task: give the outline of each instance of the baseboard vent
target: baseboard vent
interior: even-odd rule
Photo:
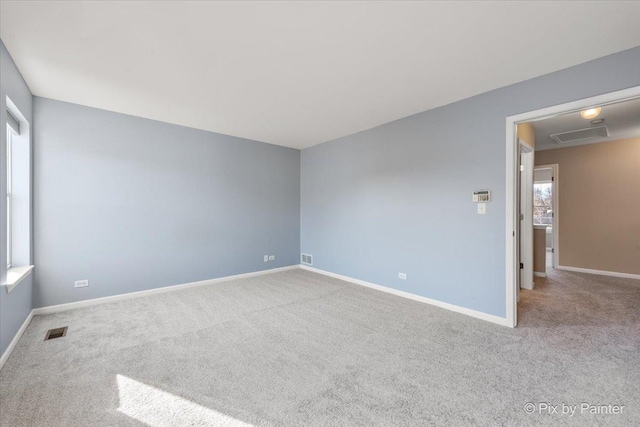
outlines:
[[[65,327],[57,328],[48,330],[45,337],[45,341],[66,336],[66,333],[68,328],[66,325]]]
[[[313,256],[308,254],[303,254],[305,253],[301,254],[301,263],[304,264],[309,265],[313,265]]]

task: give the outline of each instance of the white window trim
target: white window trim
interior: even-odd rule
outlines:
[[[13,235],[12,230],[13,226],[12,219],[12,212],[13,208],[12,197],[12,172],[12,139],[14,134],[17,132],[7,123],[6,142],[6,178],[7,182],[6,187],[6,199],[7,221],[7,257],[6,261],[7,265],[7,270],[10,270],[12,266],[12,245]]]
[[[14,267],[7,270],[7,278],[6,283],[1,285],[6,288],[7,293],[11,292],[20,282],[30,275],[33,269],[34,269],[34,265],[30,265],[28,266]]]
[[[2,224],[3,227],[9,226],[7,232],[8,248],[7,259],[2,260],[7,267],[6,273],[6,277],[0,287],[4,287],[9,294],[15,287],[31,274],[35,266],[29,265],[13,266],[13,251],[12,244],[13,238],[12,234],[13,224],[13,218],[7,217],[7,224]],[[12,140],[15,135],[21,135],[25,134],[30,147],[31,145],[31,136],[28,122],[17,107],[7,95],[6,100],[6,108],[19,123],[21,132],[11,127],[7,121],[6,125],[7,139],[7,159],[12,161],[13,153]],[[4,190],[7,196],[8,202],[7,208],[13,210],[13,204],[9,199],[12,195],[13,189],[12,177],[6,177],[9,179],[8,184]],[[9,167],[7,172],[11,171],[13,165],[7,165]],[[29,256],[30,261],[29,264],[33,261],[31,256]],[[21,127],[24,126],[24,131]],[[29,234],[31,235],[32,229]]]

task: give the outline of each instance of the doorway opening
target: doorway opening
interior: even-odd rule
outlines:
[[[552,184],[548,186],[540,185],[539,190],[544,191],[546,186],[550,193],[536,208],[534,204],[534,170],[536,146],[524,141],[533,149],[531,155],[533,161],[527,169],[527,148],[522,142],[520,132],[532,123],[571,113],[580,113],[583,119],[609,105],[640,98],[640,86],[508,117],[506,121],[506,280],[506,324],[511,327],[517,326],[517,307],[521,287],[527,290],[528,281],[531,277],[531,288],[533,288],[534,268],[533,255],[534,235],[534,214],[542,231],[545,259],[545,271],[539,272],[546,275],[547,222],[550,222],[550,261],[553,269],[559,267],[560,240],[559,213],[558,166],[554,164],[542,165],[552,170]],[[572,134],[587,134],[587,139],[595,137],[598,133],[603,131],[596,118],[582,129],[576,129]],[[563,144],[568,136],[560,133],[551,137],[559,144]],[[530,276],[527,264],[532,268]],[[527,188],[525,182],[532,183]],[[550,199],[551,206],[546,206]],[[528,217],[529,207],[531,213]]]
[[[558,264],[559,229],[558,225],[559,219],[559,202],[558,191],[559,187],[558,164],[534,166],[533,193],[533,220],[534,234],[539,238],[534,240],[534,276],[545,277],[549,269],[557,268]]]

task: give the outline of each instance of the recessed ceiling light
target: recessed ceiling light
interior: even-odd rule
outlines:
[[[596,119],[591,121],[590,123],[593,125],[600,124],[604,122],[606,120],[603,118],[599,119]]]
[[[595,107],[597,108],[593,108],[581,111],[580,115],[581,113],[582,118],[587,119],[593,119],[597,117],[601,112],[601,107]]]

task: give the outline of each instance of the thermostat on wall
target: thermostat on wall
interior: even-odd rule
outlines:
[[[482,190],[478,191],[474,191],[472,201],[478,203],[482,203],[490,201],[490,191],[488,190]]]

